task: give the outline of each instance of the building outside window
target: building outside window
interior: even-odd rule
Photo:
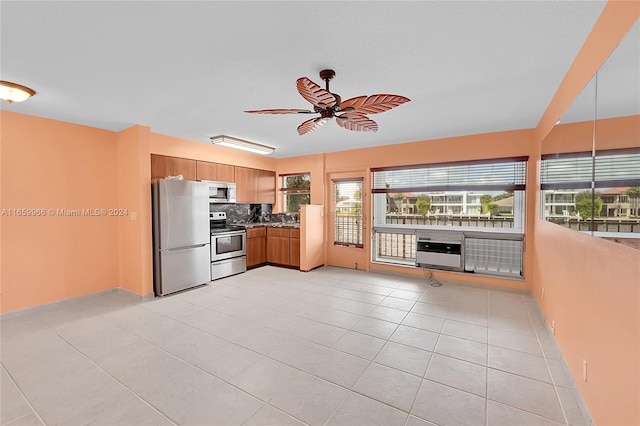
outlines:
[[[372,261],[410,265],[415,263],[416,230],[423,228],[460,229],[474,228],[481,232],[492,232],[499,228],[508,228],[509,232],[520,234],[524,231],[525,210],[524,206],[527,157],[518,158],[372,169],[374,246],[372,252]]]
[[[293,174],[289,175],[280,175],[281,185],[280,191],[282,195],[282,199],[285,212],[290,212],[295,213],[300,212],[300,205],[306,204],[310,204],[310,191],[311,179],[310,174]]]
[[[578,231],[591,232],[603,237],[612,236],[621,233],[640,235],[640,217],[638,216],[640,203],[640,148],[628,148],[600,151],[596,151],[595,157],[591,151],[542,155],[541,171],[542,209],[546,220]]]
[[[363,183],[362,179],[346,179],[333,181],[334,215],[334,245],[345,245],[359,247],[363,247],[363,224],[362,195]]]

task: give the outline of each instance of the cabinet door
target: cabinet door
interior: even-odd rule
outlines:
[[[291,238],[290,241],[290,266],[294,266],[299,268],[300,264],[300,239],[296,238]]]
[[[235,182],[235,167],[231,165],[223,164],[201,161],[197,161],[197,171],[196,169],[197,180],[206,180],[224,182]]]
[[[258,183],[257,174],[258,170],[242,167],[235,166],[236,193],[237,203],[257,203],[257,187]]]
[[[262,236],[264,237],[247,238],[247,267],[251,267],[259,265],[266,263],[266,237]]]
[[[267,262],[272,263],[284,265],[289,265],[290,259],[289,253],[290,249],[290,241],[288,237],[279,237],[267,236]]]
[[[259,178],[258,187],[259,195],[258,193],[260,203],[275,204],[276,185],[276,181],[275,172],[263,170],[259,170]]]
[[[184,179],[195,181],[196,179],[196,160],[165,156],[152,154],[151,157],[151,180],[164,178],[167,176],[183,175]]]

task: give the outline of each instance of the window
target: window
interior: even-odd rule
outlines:
[[[415,231],[426,226],[446,228],[483,228],[477,230],[492,231],[496,228],[507,228],[515,234],[523,233],[525,212],[524,207],[527,157],[503,159],[372,169],[373,216],[374,228],[372,256],[374,261],[398,264],[415,265]],[[413,210],[405,210],[403,200],[412,200]]]
[[[282,194],[283,205],[286,212],[300,212],[300,205],[311,203],[310,202],[310,183],[311,178],[309,174],[296,174],[292,175],[280,175],[282,184],[280,190]]]
[[[527,158],[519,157],[515,158],[480,161],[372,169],[374,209],[374,225],[414,225],[512,228],[522,230],[524,226],[524,195]],[[402,200],[411,200],[413,209],[405,209],[407,203]]]
[[[363,222],[362,199],[362,179],[333,180],[334,212],[334,245],[346,245],[359,247],[363,247]]]
[[[640,148],[597,151],[594,156],[591,152],[581,152],[543,155],[541,166],[541,188],[544,193],[542,211],[546,220],[578,231],[607,232],[640,233],[640,218],[636,208],[640,203]]]

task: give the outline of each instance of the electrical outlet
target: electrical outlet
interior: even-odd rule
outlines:
[[[583,379],[586,383],[587,381],[587,362],[584,358],[583,360]]]
[[[543,301],[545,298],[545,288],[542,288],[542,292],[541,297]]]
[[[555,320],[552,320],[551,327],[552,334],[555,335]]]

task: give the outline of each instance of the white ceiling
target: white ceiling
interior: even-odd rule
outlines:
[[[32,2],[3,0],[0,5],[1,25],[1,78],[26,85],[39,92],[34,98],[20,104],[2,104],[3,109],[118,131],[135,124],[147,125],[155,132],[208,143],[211,135],[228,134],[276,147],[276,158],[453,136],[535,127],[605,5],[606,1],[402,1],[366,1],[150,2]],[[409,97],[412,101],[385,113],[370,116],[380,124],[378,133],[345,131],[332,122],[310,134],[298,136],[296,128],[308,115],[253,115],[242,112],[248,109],[283,108],[309,108],[309,104],[298,94],[294,81],[303,75],[322,85],[317,73],[327,67],[337,71],[330,89],[344,98],[386,92]]]

